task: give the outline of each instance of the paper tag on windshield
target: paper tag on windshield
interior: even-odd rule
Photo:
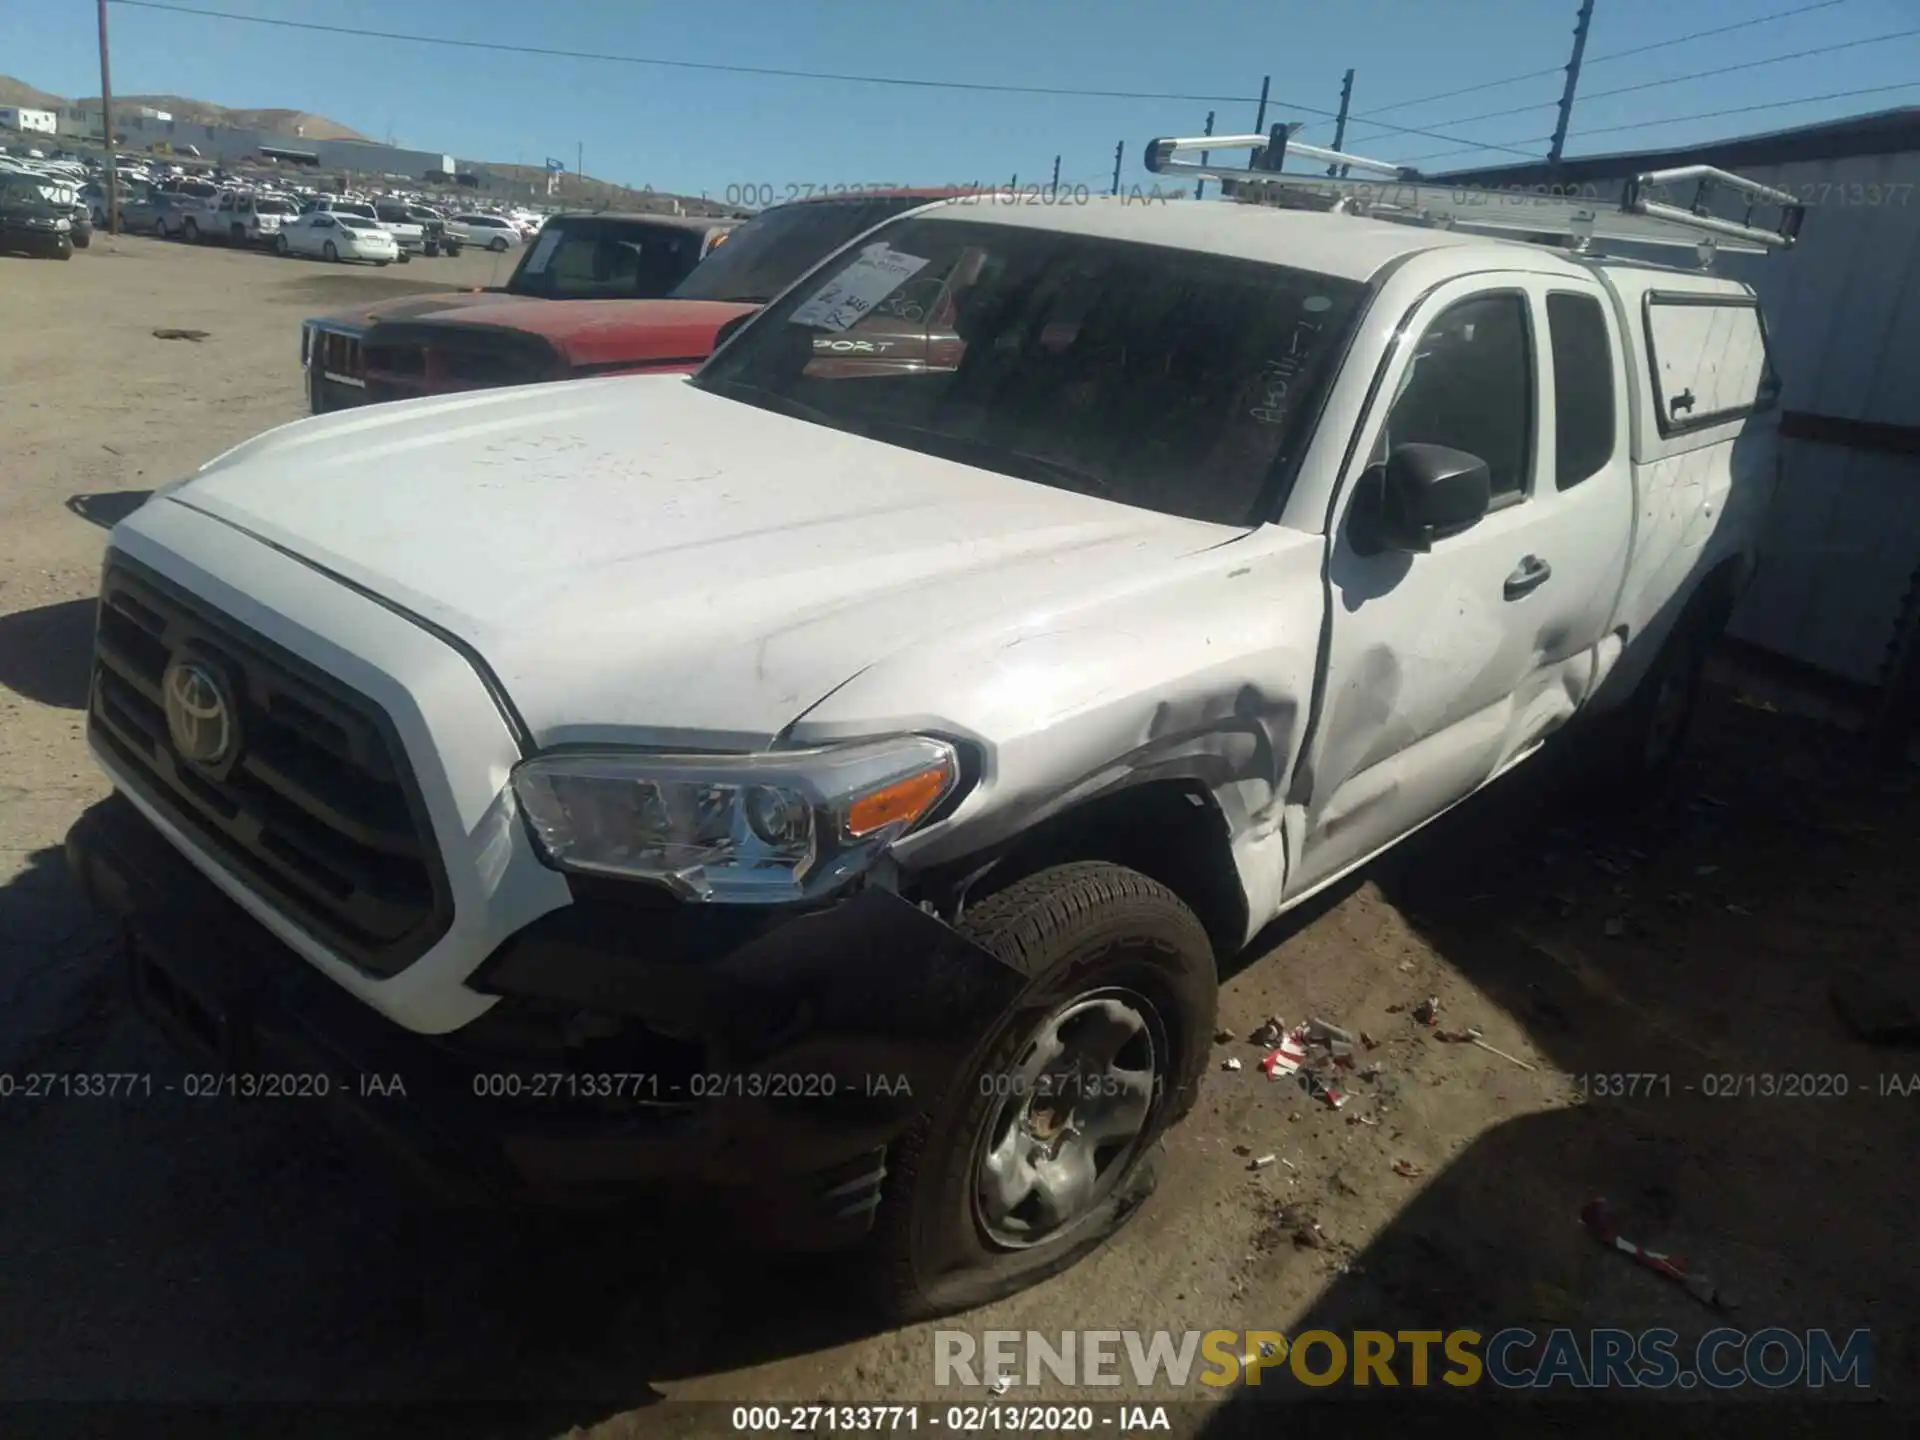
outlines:
[[[561,238],[561,230],[557,228],[548,228],[541,235],[527,261],[527,274],[533,275],[543,274]]]
[[[788,322],[837,332],[844,331],[869,314],[873,307],[927,265],[930,259],[893,250],[881,241],[866,247],[858,258],[793,311]]]

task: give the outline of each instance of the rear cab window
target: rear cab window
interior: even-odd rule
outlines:
[[[1779,384],[1773,369],[1757,299],[1749,295],[1653,291],[1645,296],[1644,309],[1648,362],[1657,419],[1662,436],[1671,437],[1732,422],[1771,409],[1777,404]]]
[[[1546,306],[1552,359],[1556,423],[1555,445],[1556,489],[1566,490],[1597,474],[1614,458],[1618,398],[1615,392],[1615,360],[1602,300],[1590,294],[1556,291],[1547,295]]]
[[[850,200],[807,201],[769,209],[728,233],[725,244],[716,247],[676,290],[673,298],[765,305],[814,266],[855,237],[902,212],[931,203],[929,196],[885,196]]]

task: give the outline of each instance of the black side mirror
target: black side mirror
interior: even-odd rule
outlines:
[[[1352,539],[1359,553],[1369,554],[1387,550],[1426,553],[1435,541],[1467,530],[1486,515],[1491,505],[1491,476],[1486,461],[1470,453],[1438,445],[1411,443],[1395,447],[1383,464],[1372,467],[1362,477],[1354,505]]]
[[[724,323],[716,333],[712,349],[717,351],[758,312],[748,312]]]

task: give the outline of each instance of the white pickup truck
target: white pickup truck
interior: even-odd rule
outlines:
[[[1062,1268],[1121,1225],[1151,1188],[1161,1136],[1195,1101],[1215,1025],[1217,966],[1271,921],[1529,758],[1585,711],[1614,715],[1631,768],[1656,773],[1678,745],[1705,651],[1749,577],[1776,469],[1774,377],[1753,292],[1705,272],[1600,257],[1601,240],[1758,249],[1792,242],[1799,211],[1771,232],[1631,194],[1619,215],[1467,198],[1435,229],[1447,192],[1302,209],[1329,181],[1213,168],[1292,202],[1033,205],[984,195],[931,204],[869,230],[732,331],[699,373],[498,389],[304,419],[244,443],[163,491],[113,531],[104,570],[88,735],[118,793],[77,822],[67,853],[88,894],[127,919],[129,975],[140,1007],[243,1094],[330,1094],[436,1174],[485,1191],[613,1199],[656,1185],[705,1194],[756,1242],[852,1246],[896,1317],[967,1307]],[[944,339],[900,366],[848,368],[818,344],[934,323]],[[1561,247],[1469,232],[1555,230],[1575,235]],[[1160,167],[1200,142],[1155,142]]]

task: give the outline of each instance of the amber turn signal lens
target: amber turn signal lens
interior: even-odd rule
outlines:
[[[919,820],[945,795],[953,780],[953,769],[943,764],[878,789],[851,802],[846,811],[845,825],[847,836],[861,838],[902,821],[910,824]]]

